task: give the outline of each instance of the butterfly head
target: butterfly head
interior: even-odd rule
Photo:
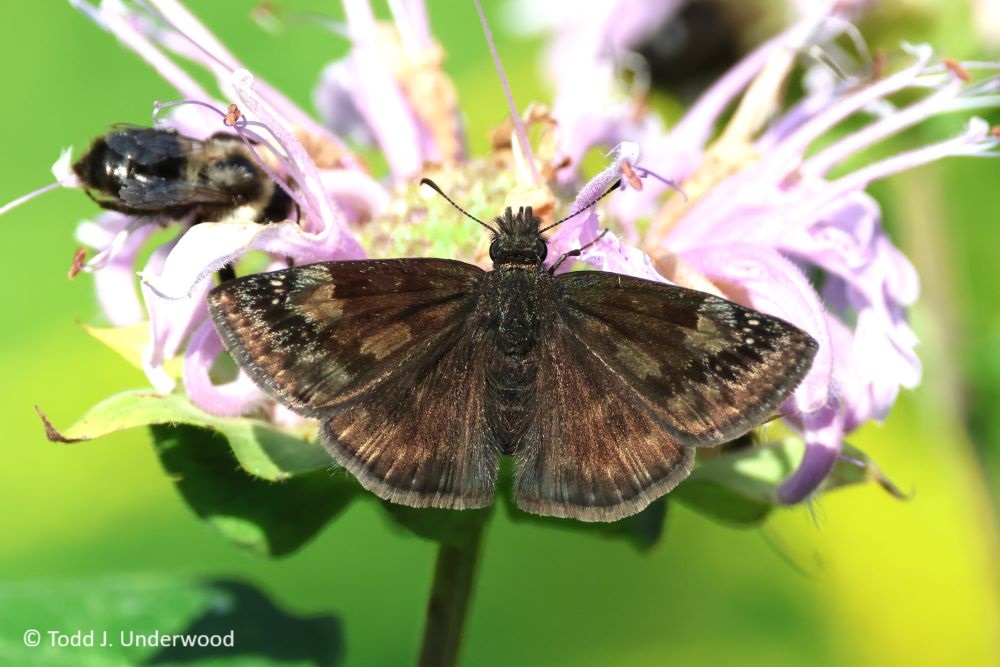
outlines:
[[[494,221],[497,227],[490,246],[489,253],[494,265],[511,264],[541,264],[547,255],[547,245],[539,230],[541,221],[533,212],[531,207],[521,208],[515,213],[509,206],[502,216],[498,216]]]

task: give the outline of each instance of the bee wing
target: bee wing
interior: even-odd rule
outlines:
[[[143,175],[128,179],[119,192],[118,198],[131,209],[137,212],[147,211],[153,213],[180,206],[189,207],[195,205],[216,205],[229,206],[234,204],[233,194],[197,183],[174,179],[166,179],[153,176]]]
[[[171,130],[147,128],[125,125],[116,127],[106,135],[105,141],[110,149],[139,165],[148,166],[156,164],[168,159],[185,159],[191,151],[201,149],[203,142],[182,136]]]

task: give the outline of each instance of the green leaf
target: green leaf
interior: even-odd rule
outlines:
[[[342,664],[344,651],[341,622],[333,615],[299,616],[276,607],[260,590],[240,582],[224,580],[203,582],[177,578],[139,576],[85,581],[31,581],[0,585],[0,664],[24,667],[121,667],[125,665],[179,665],[232,667],[327,666]],[[133,633],[145,636],[148,645],[154,632],[158,644],[166,643],[161,638],[176,635],[220,637],[220,641],[232,646],[137,646]],[[50,631],[61,633],[78,644],[93,642],[93,646],[53,646]],[[31,629],[39,632],[40,645],[28,646],[24,641]]]
[[[673,498],[705,515],[723,522],[735,524],[757,524],[764,520],[775,506],[771,503],[761,502],[742,494],[720,482],[709,479],[693,479],[689,478],[675,489],[672,493]]]
[[[777,498],[777,489],[799,465],[804,452],[804,443],[800,438],[790,437],[780,441],[748,447],[709,458],[700,459],[693,473],[671,493],[671,497],[708,516],[727,523],[753,525],[762,522],[773,509],[782,505]],[[817,491],[821,493],[848,485],[871,482],[878,483],[894,496],[901,498],[906,496],[886,478],[870,458],[862,452],[845,444],[842,458],[838,460],[830,474]]]
[[[76,422],[63,431],[56,430],[39,409],[48,437],[51,441],[69,443],[89,440],[129,428],[168,424],[184,424],[202,427],[220,432],[228,441],[241,467],[251,475],[269,480],[282,480],[294,475],[328,469],[335,464],[322,447],[303,436],[299,437],[280,430],[266,421],[247,418],[221,418],[204,412],[192,405],[187,397],[179,394],[162,395],[148,390],[130,390],[109,397],[92,408]]]
[[[340,514],[362,489],[346,472],[332,473],[326,470],[298,474],[284,481],[272,482],[249,475],[238,467],[224,437],[212,430],[184,425],[154,425],[150,427],[161,462],[187,503],[226,538],[261,555],[283,556],[297,549],[317,534],[331,519]]]
[[[903,500],[909,499],[909,494],[905,493],[888,478],[868,455],[845,442],[842,448],[842,454],[831,472],[820,487],[820,491],[827,491],[853,484],[862,483],[873,483],[877,484],[893,497]]]
[[[464,546],[479,527],[491,518],[493,511],[493,506],[481,509],[459,510],[428,508],[413,508],[383,501],[383,508],[394,522],[421,537],[452,546]]]

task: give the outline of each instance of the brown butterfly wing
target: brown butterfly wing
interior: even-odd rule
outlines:
[[[412,259],[325,263],[242,278],[219,285],[209,296],[210,312],[229,352],[257,383],[277,399],[302,414],[322,419],[321,439],[336,461],[352,472],[364,486],[385,499],[412,506],[463,508],[486,506],[492,501],[498,454],[486,439],[482,388],[488,347],[480,344],[483,333],[473,314],[476,288],[484,272],[477,267],[453,261]]]
[[[476,301],[473,293],[484,272],[476,266],[448,260],[413,259],[330,262],[239,278],[222,284],[209,293],[209,312],[229,352],[256,383],[293,410],[308,416],[323,417],[333,408],[361,399],[377,385],[413,372],[439,347],[446,346],[459,334]]]
[[[642,401],[683,444],[702,446],[731,441],[773,416],[808,372],[818,345],[806,332],[784,321],[704,292],[609,273],[579,272],[560,277],[557,282],[562,295],[561,316],[580,344],[602,360],[608,371],[619,375]]]
[[[576,272],[558,277],[558,317],[541,333],[536,353],[539,404],[534,425],[519,447],[518,505],[531,512],[589,520],[612,520],[636,513],[687,476],[693,461],[693,446],[714,445],[739,437],[775,413],[807,372],[817,346],[810,336],[790,324],[705,293],[604,272]]]

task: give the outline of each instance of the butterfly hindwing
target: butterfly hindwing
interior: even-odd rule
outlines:
[[[486,356],[491,348],[483,344],[481,322],[473,318],[452,335],[447,336],[421,366],[374,387],[364,398],[334,412],[321,428],[321,439],[336,460],[356,476],[364,486],[384,499],[409,506],[464,509],[488,506],[492,502],[500,452],[489,436],[486,424],[485,387]]]
[[[613,521],[635,513],[673,488],[689,474],[694,460],[694,449],[682,446],[653,413],[644,407],[624,378],[609,371],[600,357],[581,345],[564,322],[556,322],[541,331],[542,343],[532,350],[537,369],[537,405],[534,422],[521,440],[515,454],[517,463],[516,500],[520,508],[532,513],[594,521]]]

